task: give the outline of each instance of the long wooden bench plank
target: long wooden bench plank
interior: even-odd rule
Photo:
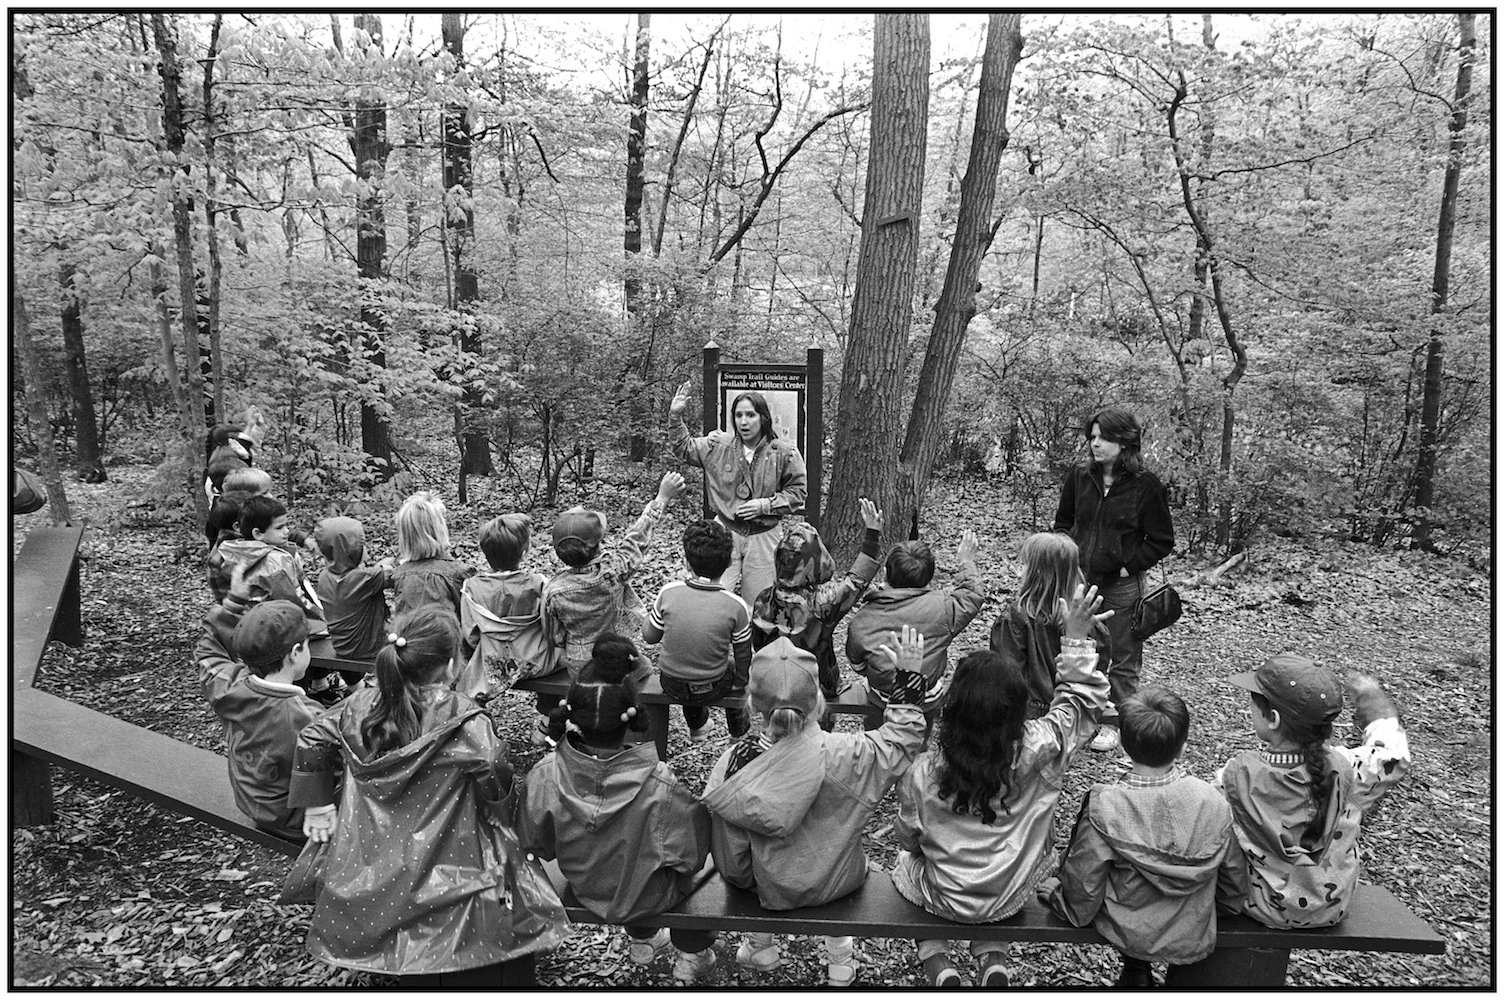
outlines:
[[[297,855],[299,847],[258,828],[239,810],[232,796],[225,757],[34,689],[15,692],[11,749],[126,790],[183,815],[187,815],[284,854]]]
[[[1017,914],[1006,920],[987,924],[959,924],[934,915],[899,895],[887,872],[872,871],[862,887],[842,899],[819,906],[779,912],[762,910],[755,893],[729,886],[717,872],[711,876],[684,902],[652,919],[654,925],[695,929],[813,935],[839,934],[891,938],[939,938],[1106,944],[1091,927],[1077,928],[1060,919],[1034,898]],[[1218,914],[1218,948],[1287,950],[1292,948],[1444,954],[1446,941],[1387,890],[1378,886],[1359,884],[1348,917],[1336,927],[1304,930],[1274,930],[1247,917]],[[584,923],[602,922],[577,902],[554,863],[546,867],[573,921]]]
[[[84,529],[79,526],[39,527],[29,533],[13,565],[11,592],[13,659],[13,688],[34,686],[37,671],[48,642],[54,638],[73,646],[82,645],[77,555]]]

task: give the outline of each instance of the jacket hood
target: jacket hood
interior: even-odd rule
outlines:
[[[829,581],[834,575],[834,561],[816,530],[805,521],[791,524],[775,549],[775,566],[778,588],[783,589],[796,589],[814,586]]]
[[[315,528],[314,537],[320,551],[328,562],[330,571],[336,575],[343,575],[360,565],[364,553],[365,539],[363,527],[359,521],[349,517],[337,516],[320,520]]]
[[[825,780],[824,732],[812,721],[801,733],[780,740],[701,798],[706,807],[729,823],[762,835],[774,837],[788,836],[802,825]]]
[[[886,586],[882,586],[868,591],[863,599],[863,603],[881,603],[896,606],[902,606],[908,602],[933,592],[930,587],[895,588]]]
[[[1185,816],[1179,826],[1183,831],[1204,831],[1188,843],[1178,844],[1168,849],[1143,845],[1143,831],[1151,821],[1149,816],[1134,816],[1135,799],[1118,800],[1118,811],[1112,818],[1093,812],[1089,820],[1124,861],[1161,894],[1171,897],[1180,897],[1202,889],[1214,879],[1232,833],[1229,811],[1214,817],[1204,805],[1195,816]],[[1128,836],[1118,835],[1117,829],[1127,830]]]
[[[226,564],[244,564],[248,577],[259,563],[276,550],[267,543],[255,539],[234,538],[222,541],[218,547],[221,557]]]
[[[362,780],[365,793],[378,800],[389,802],[401,797],[430,761],[444,752],[447,743],[470,717],[482,714],[481,708],[441,685],[431,685],[422,689],[421,699],[426,703],[426,713],[429,719],[442,719],[412,742],[375,757],[361,735],[359,726],[374,706],[378,693],[374,687],[361,687],[346,700],[340,721],[341,736],[347,747],[346,764],[352,777]]]
[[[593,832],[628,810],[649,783],[659,760],[655,745],[648,742],[625,748],[605,758],[598,758],[584,752],[574,745],[572,738],[567,737],[558,745],[556,774],[558,799],[568,815],[585,829]]]

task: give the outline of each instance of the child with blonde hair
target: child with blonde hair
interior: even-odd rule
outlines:
[[[393,606],[394,616],[428,603],[438,604],[459,615],[462,583],[475,572],[475,568],[452,558],[444,503],[441,497],[429,491],[419,491],[408,498],[399,509],[394,519],[397,548],[397,563],[392,572]]]
[[[1070,597],[1085,581],[1079,565],[1077,544],[1066,534],[1049,532],[1032,533],[1019,549],[1020,579],[1017,598],[1001,612],[990,633],[989,649],[1022,671],[1029,689],[1028,719],[1038,719],[1048,711],[1055,683],[1055,662],[1061,651],[1060,632],[1063,625],[1059,612],[1060,602]],[[1110,662],[1111,640],[1106,626],[1094,623],[1091,633],[1100,664]]]
[[[782,636],[753,654],[747,698],[762,727],[733,744],[721,756],[708,778],[702,800],[711,813],[712,851],[717,868],[728,883],[756,891],[763,909],[786,910],[824,904],[853,892],[865,881],[868,868],[862,844],[863,829],[879,802],[908,767],[924,738],[925,722],[919,707],[926,687],[922,671],[926,637],[906,625],[875,651],[887,659],[893,679],[881,728],[860,733],[826,733],[818,723],[824,708],[815,656]],[[824,939],[828,985],[851,986],[862,964],[851,936],[828,936]],[[773,933],[750,933],[740,945],[735,959],[740,966],[761,973],[780,967],[782,955]],[[709,950],[704,969],[715,961]]]
[[[304,832],[312,842],[331,842],[321,882],[306,941],[313,956],[336,966],[404,977],[404,987],[514,988],[532,986],[532,955],[555,947],[568,929],[564,911],[541,869],[520,850],[504,804],[512,787],[506,744],[476,702],[452,689],[459,624],[453,613],[435,603],[396,615],[387,642],[375,659],[375,684],[362,686],[341,706],[305,727],[299,737],[288,804],[304,808]],[[344,773],[344,788],[336,795],[336,779]]]
[[[1357,749],[1326,745],[1344,705],[1344,688],[1333,670],[1289,651],[1267,659],[1256,671],[1239,674],[1228,680],[1249,692],[1252,727],[1265,746],[1243,752],[1224,765],[1216,780],[1232,808],[1234,831],[1247,863],[1247,885],[1222,894],[1222,905],[1276,928],[1310,928],[1332,926],[1345,917],[1361,871],[1359,836],[1363,812],[1394,787],[1410,769],[1411,757],[1395,704],[1371,675],[1350,675],[1345,686],[1363,742]]]

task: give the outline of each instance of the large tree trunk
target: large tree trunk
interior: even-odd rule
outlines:
[[[446,105],[443,117],[445,208],[444,223],[448,231],[454,271],[455,309],[470,314],[479,298],[478,279],[474,263],[475,247],[475,224],[473,202],[472,141],[467,104]],[[488,435],[473,424],[482,406],[482,390],[467,376],[460,405],[461,489],[463,493],[463,476],[470,474],[489,476],[493,471]],[[459,69],[464,66],[464,26],[461,14],[444,13],[441,24],[444,43]],[[461,326],[458,345],[466,354],[479,355],[482,350],[482,337],[474,325]]]
[[[639,358],[639,370],[645,378],[652,369],[651,343],[645,336],[651,321],[644,311],[640,270],[641,262],[646,137],[649,85],[650,14],[642,11],[638,17],[630,99],[631,112],[626,149],[626,189],[624,209],[624,246],[625,258],[624,294],[628,340],[645,344]],[[643,431],[652,418],[652,401],[648,392],[639,390],[629,397],[632,428],[629,457],[634,462],[645,458],[647,439]]]
[[[87,370],[80,296],[75,283],[76,265],[70,261],[60,265],[60,280],[62,300],[61,321],[77,445],[75,467],[81,481],[95,483],[107,481],[107,477],[102,460],[102,452],[92,392]]]
[[[174,182],[175,191],[172,208],[175,252],[179,280],[180,324],[182,331],[186,379],[186,412],[182,429],[191,472],[189,484],[200,527],[208,517],[207,499],[200,485],[204,477],[204,453],[200,445],[207,431],[203,381],[198,359],[200,349],[196,273],[193,254],[190,208],[186,196],[187,185]],[[176,157],[180,157],[185,145],[184,115],[181,99],[181,73],[177,55],[175,34],[162,13],[152,13],[152,21],[155,43],[161,59],[160,68],[163,84],[163,128],[167,149]]]
[[[1460,34],[1457,79],[1449,126],[1451,139],[1442,192],[1431,297],[1431,315],[1437,317],[1444,313],[1448,298],[1451,255],[1462,160],[1466,145],[1465,133],[1475,47],[1475,13],[1458,13]],[[1441,322],[1433,322],[1428,339],[1421,414],[1421,427],[1415,475],[1415,500],[1417,516],[1412,536],[1412,547],[1429,550],[1433,548],[1431,507],[1433,503],[1440,430],[1443,360],[1443,330]]]
[[[917,266],[926,151],[930,48],[928,14],[875,14],[873,87],[868,165],[856,286],[839,396],[839,411],[830,494],[822,530],[838,565],[847,565],[859,546],[859,497],[869,497],[886,512],[895,510],[906,352]]]
[[[220,324],[222,265],[217,228],[216,186],[217,182],[216,145],[216,126],[214,106],[213,76],[218,53],[223,14],[216,14],[212,25],[208,55],[204,62],[203,99],[204,103],[205,199],[206,238],[208,250],[209,267],[203,323],[208,345],[210,393],[208,420],[210,424],[226,419],[223,358]]]
[[[19,283],[12,273],[12,323],[15,342],[23,367],[24,390],[33,434],[38,446],[38,462],[42,479],[48,493],[50,516],[54,525],[68,524],[71,520],[71,513],[62,481],[55,443],[42,392],[43,379],[38,355],[30,334],[29,316]],[[13,484],[7,483],[7,490],[13,490]]]
[[[1001,156],[1009,140],[1006,119],[1011,78],[1022,53],[1021,15],[990,13],[969,162],[961,184],[956,231],[935,317],[901,451],[897,501],[886,523],[895,530],[916,533],[925,493],[941,444],[943,419],[970,322],[975,314],[980,268],[994,235],[991,217]]]
[[[386,107],[378,100],[362,99],[357,101],[349,141],[361,186],[357,204],[357,261],[361,292],[359,352],[379,371],[387,366],[384,343],[385,317],[379,305],[387,240],[382,187],[389,148]],[[368,400],[361,401],[362,449],[369,455],[383,479],[394,475],[389,422],[380,408]],[[354,25],[368,34],[372,45],[380,52],[383,40],[381,18],[376,14],[355,14]],[[385,391],[379,375],[372,378],[369,388],[379,396]]]

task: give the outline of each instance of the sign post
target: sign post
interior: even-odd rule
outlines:
[[[719,428],[734,434],[731,402],[744,390],[758,391],[767,401],[777,437],[794,442],[805,462],[808,485],[804,514],[807,520],[818,529],[821,509],[820,495],[823,472],[823,422],[821,410],[823,387],[823,349],[816,347],[809,348],[805,365],[741,364],[721,365],[719,346],[712,340],[704,347],[702,394],[703,434]]]

